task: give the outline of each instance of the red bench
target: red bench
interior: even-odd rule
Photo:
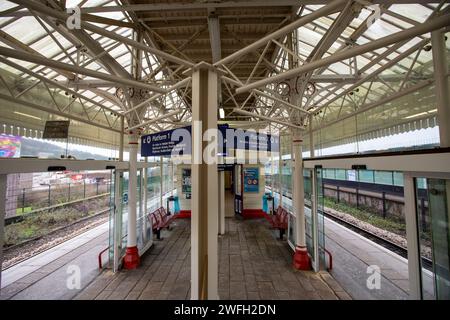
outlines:
[[[164,207],[161,207],[159,208],[153,212],[147,215],[147,217],[152,225],[152,230],[156,233],[158,241],[159,240],[161,240],[160,233],[161,230],[165,228],[169,228],[170,227],[170,223],[175,219],[176,215],[168,215]]]
[[[280,239],[282,240],[284,234],[288,227],[288,216],[289,214],[287,210],[280,206],[278,206],[277,210],[275,215],[270,216],[270,217],[269,221],[273,229],[279,229],[280,233]]]

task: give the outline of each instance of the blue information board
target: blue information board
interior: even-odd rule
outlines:
[[[259,167],[246,167],[248,168],[244,168],[244,192],[253,192],[258,193],[259,191]]]
[[[141,156],[145,157],[179,155],[187,155],[191,154],[192,147],[191,132],[191,125],[186,127],[164,131],[152,134],[145,135],[141,137]],[[245,131],[243,130],[230,128],[227,123],[217,126],[222,135],[222,141],[218,142],[223,146],[222,155],[226,155],[226,149],[231,148],[235,149],[256,150],[279,151],[279,144],[278,137],[271,135],[260,133],[250,130]]]
[[[182,128],[164,131],[152,134],[141,136],[141,156],[165,156],[175,154],[180,155],[187,154],[191,154],[191,126],[187,126]]]

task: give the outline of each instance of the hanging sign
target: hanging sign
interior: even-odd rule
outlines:
[[[141,156],[165,156],[174,154],[175,152],[179,155],[187,154],[191,154],[191,125],[186,127],[164,131],[152,134],[146,135],[141,137]]]
[[[59,138],[66,139],[68,138],[68,134],[70,121],[46,121],[44,130],[43,134],[43,138],[46,139],[55,139]]]
[[[191,154],[191,149],[192,139],[191,134],[192,130],[190,125],[186,127],[168,130],[152,134],[145,135],[141,137],[141,156],[147,157],[158,156],[183,155],[187,155]],[[278,137],[250,130],[244,130],[231,128],[226,124],[220,124],[217,129],[220,131],[222,140],[218,143],[222,145],[222,152],[219,154],[226,157],[228,148],[239,149],[263,151],[270,151],[279,152],[279,144]]]

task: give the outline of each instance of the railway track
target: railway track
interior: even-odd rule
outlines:
[[[377,235],[354,224],[340,218],[327,212],[323,212],[324,216],[337,223],[344,226],[349,229],[374,242],[406,259],[407,259],[407,249],[395,243]],[[422,266],[428,270],[432,271],[432,261],[426,257],[422,257]]]
[[[407,259],[407,249],[395,243],[377,235],[352,223],[349,222],[327,212],[323,212],[324,216],[335,222],[340,224],[353,231],[374,242],[406,259]],[[429,271],[433,271],[433,264],[431,259],[422,256],[422,266]],[[287,193],[284,197],[292,200],[291,194]],[[268,189],[271,190],[270,186]]]
[[[45,251],[49,250],[79,235],[88,231],[99,224],[104,223],[107,216],[104,216],[111,210],[108,208],[99,211],[96,213],[90,216],[82,218],[69,224],[55,229],[48,233],[25,241],[21,243],[4,248],[5,259],[4,263],[8,265],[2,268],[3,272],[8,269]],[[5,263],[8,259],[5,257],[12,253],[14,257],[22,257],[10,263]],[[55,242],[48,246],[44,244],[53,241],[51,240],[56,240]],[[41,241],[44,243],[37,243]]]
[[[4,258],[2,272],[45,251],[49,250],[59,245],[64,242],[69,240],[107,221],[108,213],[111,209],[109,208],[105,208],[90,216],[84,217],[69,224],[55,229],[46,234],[29,239],[18,244],[3,248]],[[8,264],[8,255],[16,259],[12,262]],[[54,239],[58,240],[47,246],[44,244],[50,242]],[[160,197],[155,196],[148,201],[154,201]],[[171,191],[166,191],[163,196],[167,196]],[[17,256],[21,256],[22,257],[17,259]]]

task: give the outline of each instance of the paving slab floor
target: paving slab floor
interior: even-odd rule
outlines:
[[[317,273],[294,270],[292,266],[292,251],[287,242],[278,240],[278,232],[270,229],[268,222],[264,219],[241,220],[234,218],[226,218],[226,234],[219,237],[219,299],[302,299],[307,300],[334,299],[352,299],[328,272]],[[83,290],[76,295],[74,299],[114,299],[118,300],[129,299],[135,300],[156,299],[190,299],[190,219],[177,219],[171,231],[162,231],[163,240],[155,242],[142,258],[141,265],[137,270],[122,270],[115,274],[108,270],[104,271]]]

